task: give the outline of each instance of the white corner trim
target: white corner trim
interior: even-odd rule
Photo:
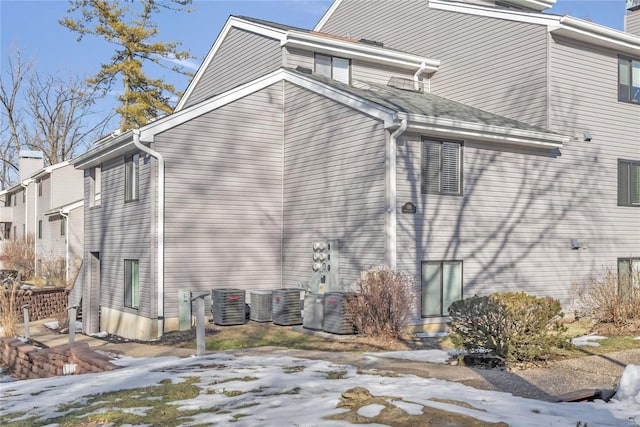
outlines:
[[[412,54],[359,43],[304,33],[296,32],[288,32],[286,40],[281,44],[308,49],[312,49],[316,52],[356,59],[360,59],[371,62],[376,63],[393,65],[405,69],[415,70],[425,65],[425,72],[431,73],[437,71],[440,65],[440,61]]]
[[[397,118],[405,118],[409,120],[409,128],[413,130],[422,131],[427,131],[436,135],[454,137],[471,138],[486,141],[504,143],[542,148],[560,148],[571,139],[569,136],[559,135],[540,131],[522,130],[489,125],[484,125],[458,120],[428,117],[424,116],[403,114],[398,114]]]
[[[318,23],[316,25],[314,28],[314,31],[321,31],[322,28],[327,22],[340,5],[342,2],[342,0],[334,0],[334,1],[330,7],[325,13]]]
[[[256,23],[243,20],[239,18],[231,16],[227,21],[224,26],[195,75],[189,84],[185,92],[174,109],[175,112],[182,110],[185,104],[223,43],[226,39],[231,29],[234,28],[251,32],[271,38],[282,42],[286,36],[286,31],[276,29]]]

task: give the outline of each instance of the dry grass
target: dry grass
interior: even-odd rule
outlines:
[[[22,321],[19,310],[24,303],[25,296],[31,294],[31,291],[21,290],[18,281],[11,281],[7,289],[4,286],[0,287],[0,324],[2,327],[2,335],[9,337],[17,336],[17,325]]]

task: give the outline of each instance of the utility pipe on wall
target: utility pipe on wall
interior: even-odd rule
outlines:
[[[389,177],[389,204],[388,208],[389,218],[387,242],[389,249],[388,253],[389,259],[389,269],[394,270],[397,268],[397,178],[397,138],[406,131],[408,124],[407,119],[402,119],[400,126],[390,135],[390,139],[388,151]]]
[[[158,245],[157,252],[157,309],[158,331],[158,337],[162,336],[164,328],[163,322],[164,320],[164,183],[164,167],[165,163],[162,155],[156,151],[142,144],[140,140],[140,129],[133,129],[133,144],[141,151],[148,154],[157,159],[158,163],[158,178],[157,183],[158,187],[157,238]]]

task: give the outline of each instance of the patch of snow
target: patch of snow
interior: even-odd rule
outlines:
[[[607,339],[607,337],[596,335],[591,334],[589,335],[573,338],[571,341],[572,344],[578,346],[589,346],[598,347],[601,345],[596,341]]]
[[[624,370],[616,393],[614,397],[621,402],[625,402],[632,406],[635,406],[640,414],[640,365],[627,365]]]
[[[104,338],[108,336],[108,333],[106,332],[100,332],[96,333],[88,334],[92,337],[100,338]]]
[[[415,415],[421,407],[433,407],[473,417],[482,422],[504,422],[513,427],[575,426],[578,419],[594,426],[613,426],[628,425],[639,413],[637,395],[640,382],[640,372],[637,367],[626,371],[617,397],[609,402],[599,401],[587,403],[555,403],[517,397],[507,393],[480,390],[458,383],[409,375],[386,377],[359,374],[357,367],[337,364],[322,360],[299,359],[281,355],[233,356],[227,353],[185,358],[169,357],[136,359],[125,357],[113,361],[122,369],[94,374],[76,375],[3,383],[0,395],[0,418],[24,410],[26,419],[37,418],[40,423],[61,415],[60,406],[69,402],[86,402],[90,395],[156,385],[165,380],[180,384],[190,377],[198,377],[197,386],[202,388],[198,396],[173,403],[179,410],[194,409],[202,411],[185,424],[229,425],[253,427],[257,425],[278,426],[290,425],[343,426],[345,422],[326,420],[326,416],[346,412],[337,406],[344,391],[356,387],[366,388],[373,396],[395,396],[393,404]],[[328,379],[327,372],[346,371],[341,379]],[[467,402],[470,408],[445,402],[449,400]],[[378,409],[372,405],[363,412],[369,414],[379,413]],[[218,412],[208,412],[212,408],[218,408]],[[290,370],[293,365],[302,370]]]
[[[430,338],[447,337],[449,334],[446,332],[440,332],[436,333],[416,333],[415,336],[419,338]]]
[[[391,400],[390,403],[406,412],[410,415],[421,415],[423,412],[423,406],[413,403],[404,401],[396,400]]]
[[[414,350],[412,351],[380,352],[372,353],[367,353],[368,356],[389,358],[423,362],[438,363],[442,364],[446,363],[449,359],[458,355],[456,350],[449,351],[441,350]]]
[[[43,324],[46,328],[53,330],[55,330],[59,329],[59,322],[57,321],[50,321],[52,322],[47,322]]]
[[[357,414],[365,417],[370,418],[378,416],[380,413],[385,407],[385,406],[377,404],[371,404],[362,407],[358,409]]]
[[[635,336],[634,340],[640,340],[640,336],[636,337]]]

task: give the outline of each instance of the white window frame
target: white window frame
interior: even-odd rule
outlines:
[[[140,284],[139,263],[139,259],[124,259],[124,294],[125,307],[133,309],[139,309],[140,299]]]
[[[329,55],[315,53],[314,58],[314,73],[327,77],[345,84],[351,84],[351,60],[347,58],[337,57]],[[322,62],[321,60],[326,61],[321,65],[328,66],[328,70],[322,70],[319,66]],[[346,68],[339,66],[345,64],[346,62]]]

